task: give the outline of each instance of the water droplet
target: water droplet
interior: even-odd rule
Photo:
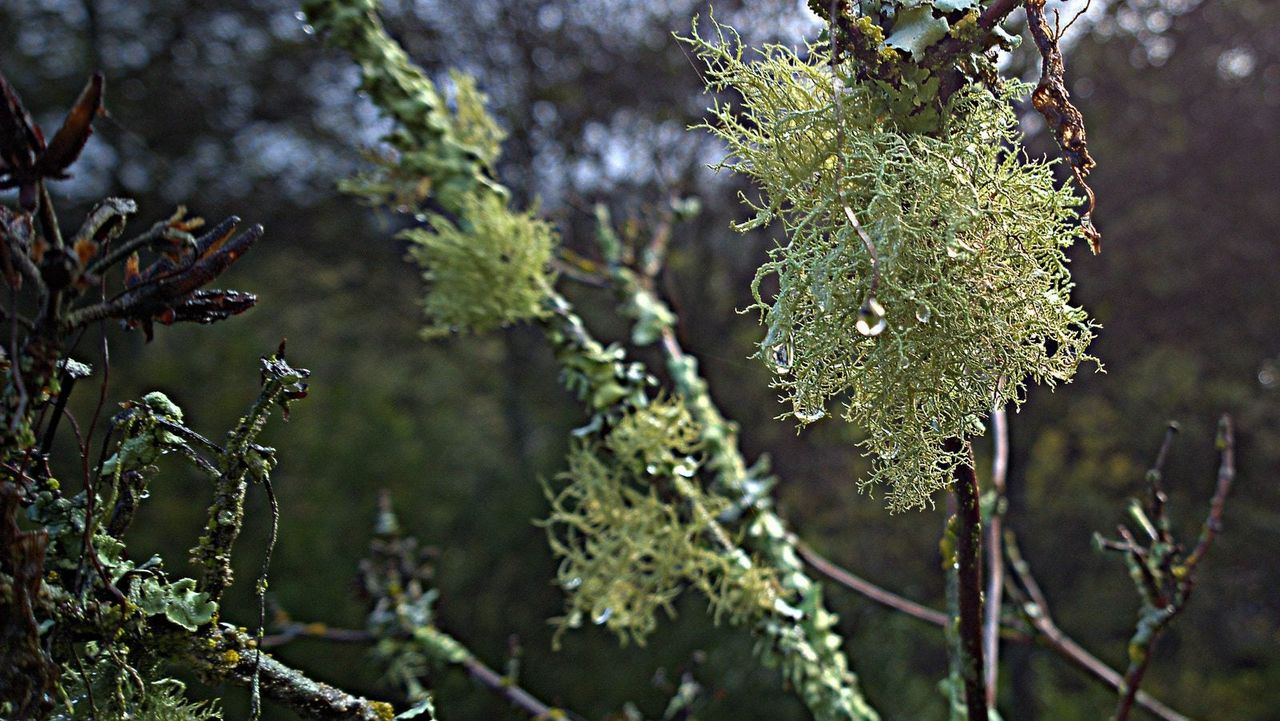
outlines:
[[[828,282],[825,277],[817,277],[810,283],[810,291],[819,312],[826,313],[830,309],[832,293]]]
[[[310,24],[304,24],[302,27],[303,32],[308,35],[314,35],[316,31],[314,27]]]
[[[572,577],[562,582],[562,588],[567,591],[571,591],[577,589],[582,585],[583,581],[582,577]]]
[[[593,618],[593,622],[597,625],[602,625],[610,619],[614,613],[612,607],[607,607]]]
[[[900,359],[899,367],[903,370],[907,370],[911,365],[910,359],[904,357]]]
[[[1257,374],[1257,378],[1260,385],[1266,389],[1272,389],[1280,385],[1280,369],[1275,360],[1268,360],[1262,364]]]
[[[646,473],[650,475],[657,475],[658,471],[658,468],[656,464],[648,464],[645,468]]]
[[[697,465],[693,459],[687,458],[683,461],[676,464],[673,468],[673,472],[677,475],[686,478],[692,478],[696,475]]]
[[[790,342],[777,345],[772,349],[771,356],[771,363],[773,371],[780,375],[785,375],[791,371],[793,359],[793,351]]]
[[[799,407],[793,409],[793,416],[802,423],[812,423],[826,416],[826,411],[822,408],[807,409]]]
[[[926,305],[920,304],[915,311],[915,316],[918,322],[923,323],[928,323],[931,318],[931,309]]]
[[[305,21],[307,17],[304,11],[299,10],[294,13],[294,17],[299,21]]]
[[[858,332],[865,336],[875,336],[880,334],[887,326],[884,309],[874,296],[870,296],[863,304],[858,311],[858,318],[855,325]]]

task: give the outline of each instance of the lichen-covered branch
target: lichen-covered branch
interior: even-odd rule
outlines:
[[[293,369],[284,359],[283,343],[277,353],[261,359],[262,389],[250,410],[228,434],[224,452],[219,459],[219,473],[215,480],[214,499],[209,507],[207,529],[191,552],[191,561],[200,573],[201,588],[216,603],[223,591],[232,584],[231,554],[243,524],[245,495],[250,481],[264,481],[275,464],[274,450],[253,442],[264,426],[274,405],[280,404],[288,415],[288,401],[306,396],[306,385],[302,382],[310,373],[304,369]]]
[[[659,340],[673,386],[700,426],[706,467],[713,475],[716,489],[733,500],[734,506],[720,517],[745,531],[741,548],[777,574],[780,585],[797,599],[791,602],[815,620],[792,625],[786,619],[765,621],[760,630],[782,654],[774,657],[783,664],[812,709],[836,708],[853,717],[874,718],[874,712],[862,698],[841,647],[845,644],[835,630],[835,617],[823,607],[821,585],[807,575],[796,538],[773,509],[770,491],[773,483],[763,462],[749,467],[738,445],[737,426],[722,415],[705,380],[700,376],[696,359],[683,351],[675,332],[676,317],[657,295],[654,279],[662,266],[659,260],[666,240],[647,249],[650,260],[638,273],[621,264],[620,249],[603,246],[612,281],[625,313],[636,323],[633,339]],[[610,233],[607,216],[598,212],[602,236]],[[812,653],[819,662],[805,660]],[[661,239],[666,233],[661,231],[654,236]]]
[[[954,567],[956,575],[958,646],[961,654],[952,660],[958,666],[960,678],[964,687],[964,699],[968,721],[988,721],[987,696],[984,683],[984,670],[982,600],[982,529],[978,481],[972,458],[972,451],[970,446],[966,450],[970,462],[955,467],[953,491],[956,501],[956,510],[951,522],[954,529]],[[958,446],[968,446],[964,441],[957,439],[951,442]]]
[[[321,721],[390,721],[396,714],[391,704],[367,699],[350,694],[330,685],[316,681],[255,648],[255,641],[232,627],[224,625],[205,637],[197,637],[188,651],[187,660],[202,677],[212,683],[227,681],[244,686],[256,686],[265,698],[289,708],[304,717]]]
[[[512,678],[498,673],[468,650],[465,655],[457,654],[457,660],[451,662],[461,668],[479,685],[490,693],[506,701],[514,708],[535,719],[555,719],[557,714],[566,719],[580,719],[578,715],[566,710],[550,706],[516,683]],[[323,624],[290,622],[276,628],[275,632],[262,640],[262,647],[267,648],[283,646],[296,639],[305,638],[344,644],[375,644],[380,637],[367,630],[334,628]],[[446,644],[456,648],[462,647],[459,641],[451,638]],[[431,626],[431,634],[445,636],[444,632]],[[438,639],[432,643],[440,644]]]
[[[474,84],[460,76],[459,110],[451,113],[442,94],[420,68],[413,63],[403,49],[387,35],[377,14],[378,0],[306,0],[301,4],[310,24],[327,37],[329,42],[349,53],[360,67],[362,88],[396,124],[396,128],[384,139],[396,155],[372,174],[347,186],[373,202],[391,207],[424,204],[430,197],[449,213],[461,214],[468,199],[491,192],[505,199],[510,193],[490,178],[487,172],[498,156],[502,133],[483,109],[482,100],[474,91]]]

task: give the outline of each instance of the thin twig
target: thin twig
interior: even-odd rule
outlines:
[[[1012,574],[1006,581],[1006,588],[1019,604],[1023,617],[1036,632],[1034,641],[1055,652],[1059,657],[1081,669],[1095,679],[1118,691],[1124,682],[1123,676],[1077,643],[1056,625],[1043,592],[1022,555],[1012,529],[1006,529],[1004,548]],[[1164,721],[1191,721],[1186,717],[1145,692],[1138,691],[1136,697],[1137,704]]]
[[[991,428],[993,444],[992,487],[993,499],[986,530],[987,568],[986,601],[983,638],[986,665],[985,686],[988,704],[994,706],[998,689],[999,647],[1004,579],[1004,563],[1002,551],[1003,524],[1006,501],[1005,497],[1009,450],[1007,413],[1003,405],[993,408],[991,416]]]
[[[947,614],[917,603],[874,584],[833,563],[813,550],[810,546],[793,535],[792,542],[802,559],[816,570],[837,583],[887,607],[922,621],[941,627],[946,625],[948,621]]]
[[[1055,33],[1059,41],[1065,33],[1083,16],[1091,9],[1092,0],[1086,0],[1085,4],[1072,18],[1064,27],[1059,28],[1055,27]],[[1058,24],[1055,18],[1055,26]]]
[[[1210,511],[1204,523],[1196,546],[1187,559],[1185,564],[1189,570],[1194,570],[1211,546],[1216,536],[1222,530],[1222,517],[1225,506],[1225,501],[1236,475],[1235,460],[1235,445],[1233,421],[1229,415],[1224,414],[1220,420],[1216,444],[1221,455],[1215,491],[1210,504]]]
[[[554,718],[557,712],[564,719],[581,719],[577,714],[546,704],[518,685],[510,678],[500,674],[485,664],[468,650],[466,657],[456,663],[477,683],[491,693],[509,702],[513,707],[534,718]],[[322,624],[293,622],[281,627],[276,633],[261,639],[262,648],[280,647],[300,638],[315,639],[346,644],[376,643],[380,638],[369,631],[335,628]]]
[[[1176,422],[1172,421],[1167,426],[1163,440],[1152,468],[1147,472],[1147,479],[1149,487],[1149,505],[1156,524],[1156,540],[1166,543],[1172,543],[1171,533],[1165,509],[1168,497],[1163,485],[1163,471],[1173,440],[1180,428]]]
[[[280,514],[279,503],[269,476],[265,474],[260,478],[268,499],[271,512],[270,534],[262,565],[260,578],[255,590],[259,604],[259,625],[256,633],[254,678],[251,688],[251,718],[259,719],[261,710],[260,703],[261,641],[265,633],[266,619],[266,593],[272,556],[278,541]]]
[[[1081,226],[1095,254],[1101,251],[1101,235],[1091,221],[1097,201],[1085,178],[1096,164],[1088,150],[1083,114],[1072,104],[1064,82],[1065,66],[1058,43],[1059,37],[1050,30],[1044,14],[1045,0],[1024,0],[1029,30],[1042,58],[1041,78],[1032,96],[1032,104],[1045,119],[1076,179],[1087,198],[1087,205],[1081,217]]]
[[[170,229],[170,219],[155,222],[148,230],[113,247],[110,251],[91,262],[87,268],[86,273],[95,274],[99,271],[104,270],[125,259],[134,252],[146,247],[164,238],[170,233],[190,238],[190,242],[194,246],[194,238],[187,233]]]
[[[41,178],[38,182],[39,202],[39,214],[42,227],[53,248],[61,250],[64,244],[61,231],[52,204],[51,198],[45,181]]]

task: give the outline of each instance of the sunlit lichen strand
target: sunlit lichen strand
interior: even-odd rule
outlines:
[[[756,215],[737,227],[744,232],[780,219],[788,237],[758,272],[752,289],[768,330],[758,355],[776,367],[776,383],[801,425],[821,417],[830,401],[843,400],[846,418],[866,429],[863,447],[873,456],[873,471],[863,484],[885,484],[891,510],[924,507],[961,458],[942,450],[945,439],[983,433],[981,417],[994,403],[1021,402],[1027,378],[1052,385],[1069,380],[1086,355],[1093,327],[1084,311],[1069,304],[1070,279],[1062,250],[1082,236],[1070,220],[1079,201],[1068,189],[1055,189],[1050,164],[1020,157],[1021,137],[1008,97],[1026,90],[1013,82],[1001,98],[973,85],[963,89],[950,100],[944,124],[935,135],[903,133],[878,113],[867,89],[848,78],[834,81],[824,46],[811,46],[805,60],[789,49],[773,45],[749,62],[734,37],[719,27],[715,41],[689,40],[706,65],[710,88],[741,92],[741,106],[717,102],[708,128],[729,145],[723,166],[751,177],[765,192],[761,202],[746,201]],[[878,256],[879,285],[873,289],[872,257],[851,220],[859,220]],[[874,299],[883,309],[883,328],[867,328],[866,309]],[[774,281],[779,289],[769,299],[764,294]]]
[[[428,216],[428,228],[409,230],[401,235],[411,242],[410,256],[423,270],[430,287],[423,302],[430,322],[424,333],[428,338],[460,330],[482,332],[517,322],[542,317],[546,312],[541,304],[553,282],[548,269],[556,237],[550,225],[528,213],[517,213],[510,210],[503,199],[491,194],[478,195],[470,194],[462,198],[461,218],[455,221],[436,213]]]

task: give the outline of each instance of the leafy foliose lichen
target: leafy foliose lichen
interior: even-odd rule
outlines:
[[[809,46],[806,58],[781,46],[766,47],[757,60],[744,60],[742,47],[719,26],[714,42],[695,37],[687,40],[707,65],[709,88],[740,93],[740,106],[718,101],[707,127],[729,147],[722,166],[750,176],[763,190],[762,200],[748,203],[756,215],[737,227],[744,232],[780,220],[788,238],[759,270],[752,288],[767,331],[758,355],[775,367],[777,385],[801,425],[823,416],[831,400],[844,401],[845,417],[866,430],[863,447],[874,459],[868,484],[886,484],[888,505],[895,510],[927,506],[931,492],[945,485],[960,455],[943,450],[944,440],[983,432],[981,418],[994,403],[1021,402],[1027,378],[1052,385],[1069,380],[1083,359],[1094,328],[1084,311],[1069,304],[1071,283],[1063,250],[1083,235],[1071,221],[1079,198],[1055,186],[1050,163],[1022,157],[1020,132],[1009,100],[1027,89],[1010,81],[999,95],[973,84],[952,95],[939,130],[927,134],[904,131],[883,112],[875,90],[851,77],[833,78],[826,46]]]
[[[439,213],[427,215],[428,228],[407,230],[402,236],[411,242],[410,255],[424,270],[424,275],[430,286],[424,302],[430,323],[423,333],[430,338],[458,330],[484,331],[521,321],[545,316],[543,301],[553,281],[549,269],[556,236],[551,226],[530,213],[512,212],[501,197],[491,194],[465,195],[460,206],[461,219],[453,220]]]
[[[656,627],[659,609],[674,616],[674,601],[685,586],[695,587],[707,597],[716,618],[726,615],[735,622],[758,618],[774,610],[780,591],[772,571],[727,552],[713,541],[715,515],[729,507],[727,499],[705,492],[693,481],[700,463],[690,454],[698,451],[699,428],[680,401],[658,399],[643,407],[632,409],[601,441],[581,442],[568,454],[568,470],[546,488],[552,511],[545,524],[552,550],[561,560],[557,581],[566,593],[566,615],[555,620],[561,631],[580,626],[587,620],[610,629],[624,642],[642,643]]]

